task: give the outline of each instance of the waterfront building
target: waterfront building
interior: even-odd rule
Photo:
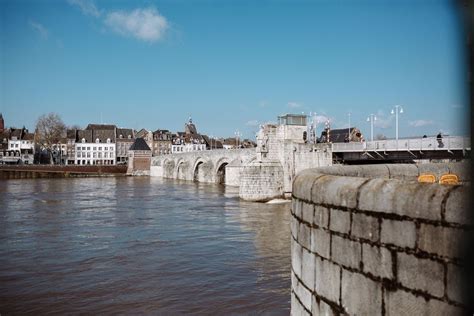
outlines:
[[[195,125],[190,117],[187,123],[185,123],[185,132],[179,132],[175,135],[173,135],[172,140],[171,152],[174,153],[200,151],[208,149],[208,143],[205,139],[203,135],[199,134]]]
[[[75,151],[76,155],[75,164],[80,165],[116,165],[116,125],[94,124],[89,124],[85,130],[78,130],[75,145]]]
[[[148,130],[144,128],[143,128],[135,134],[136,138],[140,138],[144,139],[147,144],[150,148],[153,148],[153,132]]]
[[[127,174],[138,175],[149,175],[150,173],[151,160],[152,152],[150,148],[146,142],[143,138],[136,138],[132,145],[130,147],[128,153],[129,157],[127,170]]]
[[[34,161],[35,144],[34,139],[34,133],[29,133],[27,129],[24,127],[20,129],[14,128],[4,129],[0,134],[1,141],[2,145],[2,151],[1,156],[2,163],[21,164],[21,163],[28,164],[32,164]]]
[[[74,164],[75,162],[76,154],[75,150],[75,146],[77,135],[77,130],[75,129],[67,129],[66,134],[66,163],[67,165]]]
[[[333,143],[352,142],[360,142],[363,140],[363,136],[360,130],[354,126],[350,128],[336,129],[331,129],[327,128],[322,131],[320,141],[323,142],[328,142],[329,137],[329,142]],[[349,132],[350,129],[350,134]]]
[[[157,130],[153,132],[153,144],[151,148],[152,150],[152,155],[155,156],[170,154],[171,153],[172,141],[173,137],[172,133],[168,130],[163,130],[157,129]]]
[[[127,164],[128,160],[128,153],[129,149],[135,140],[135,134],[133,129],[121,128],[116,128],[116,158],[117,164]]]
[[[60,139],[57,143],[52,145],[52,155],[53,163],[56,164],[66,165],[68,162],[68,141],[67,137],[65,137]]]

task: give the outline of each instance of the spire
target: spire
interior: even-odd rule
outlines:
[[[192,125],[192,118],[190,114],[189,119],[188,121],[190,125],[191,123]]]

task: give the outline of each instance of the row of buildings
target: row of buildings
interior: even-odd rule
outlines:
[[[27,164],[52,162],[58,164],[73,165],[105,165],[128,164],[129,150],[136,138],[143,138],[154,156],[185,152],[216,149],[231,149],[241,147],[256,147],[255,143],[248,140],[241,141],[235,138],[223,139],[214,139],[198,133],[195,125],[190,117],[184,128],[184,132],[173,133],[168,130],[159,129],[155,131],[149,131],[145,129],[138,131],[127,128],[120,128],[115,125],[107,124],[90,124],[84,129],[66,129],[63,136],[52,147],[50,151],[45,150],[35,143],[35,133],[29,133],[27,129],[5,128],[3,117],[0,113],[0,163],[16,164],[21,163]]]

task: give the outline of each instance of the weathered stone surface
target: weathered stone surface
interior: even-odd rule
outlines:
[[[416,226],[414,222],[408,221],[401,221],[395,220],[383,219],[381,226],[381,242],[383,243],[392,244],[396,246],[403,247],[414,248],[416,241]]]
[[[291,262],[292,268],[296,275],[300,278],[301,278],[302,261],[302,248],[297,242],[292,239],[291,242],[291,246],[292,260]]]
[[[416,181],[417,177],[418,177],[419,173],[417,166],[413,164],[388,164],[385,166],[389,169],[390,178],[394,179],[403,180],[407,180]]]
[[[418,247],[422,250],[431,253],[452,258],[459,257],[459,250],[460,241],[466,240],[467,236],[462,229],[448,227],[436,226],[428,224],[421,224],[420,227],[418,242]]]
[[[292,194],[297,198],[302,199],[309,201],[311,200],[312,192],[312,187],[314,182],[318,176],[322,176],[313,169],[309,169],[299,173],[295,178],[293,185],[293,190]]]
[[[292,288],[295,294],[299,299],[304,307],[309,311],[311,311],[311,298],[312,294],[311,293],[301,282],[297,281],[296,283],[296,287]]]
[[[463,303],[464,299],[463,295],[463,291],[465,271],[460,267],[454,264],[447,264],[447,292],[448,298],[459,303]]]
[[[311,245],[311,228],[304,223],[300,223],[299,226],[298,239],[298,243],[302,246],[308,249],[310,249]]]
[[[322,300],[320,299],[318,300],[316,296],[312,295],[312,315],[324,315],[329,316],[336,315],[332,309],[331,306],[326,303]]]
[[[426,300],[422,297],[418,297],[410,293],[400,290],[395,291],[385,291],[384,296],[385,308],[387,316],[410,315],[419,315],[442,316],[448,315],[453,316],[460,316],[464,314],[462,309],[439,300],[434,299]]]
[[[323,204],[339,206],[351,208],[355,208],[357,203],[357,196],[358,188],[367,180],[363,178],[347,177],[325,175],[317,179],[313,184],[312,197],[313,204]]]
[[[366,239],[375,242],[379,240],[379,222],[377,217],[367,216],[363,214],[353,213],[352,216],[352,226],[351,235],[360,238]]]
[[[474,216],[472,210],[469,206],[469,199],[471,187],[466,185],[465,185],[454,188],[450,193],[446,203],[445,212],[445,220],[448,222],[460,224],[474,224],[473,221]]]
[[[342,305],[349,315],[381,315],[382,310],[382,306],[381,302],[382,298],[382,293],[381,284],[377,283],[358,273],[354,273],[344,269],[342,271]]]
[[[470,161],[468,160],[469,161],[456,162],[452,163],[448,163],[448,168],[450,173],[455,174],[458,176],[459,180],[463,182],[470,181],[471,179],[471,170]]]
[[[316,292],[330,301],[335,302],[339,302],[340,278],[340,267],[334,264],[327,260],[316,257],[316,280],[315,284]]]
[[[350,212],[336,209],[331,209],[330,212],[330,224],[329,226],[331,231],[339,232],[341,233],[348,234],[350,229]]]
[[[330,235],[329,231],[326,231],[322,229],[314,228],[313,227],[311,234],[311,251],[325,258],[329,259],[330,255]]]
[[[304,249],[302,251],[302,277],[301,279],[305,286],[311,290],[314,291],[315,286],[314,281],[315,283],[315,255]]]
[[[313,223],[323,228],[328,228],[329,212],[330,211],[326,208],[322,206],[317,205],[315,206],[314,219]]]
[[[423,259],[403,253],[398,253],[397,258],[398,278],[402,285],[406,286],[408,288],[420,290],[427,292],[436,297],[442,297],[444,294],[444,269],[441,263],[428,259]]]
[[[294,210],[293,210],[296,217],[300,220],[302,219],[302,209],[303,201],[296,199],[294,207]]]
[[[302,220],[310,224],[314,223],[313,222],[314,212],[314,206],[313,204],[303,203],[302,206]]]
[[[291,216],[290,223],[290,229],[292,237],[297,240],[298,238],[299,226],[299,222],[295,217]]]
[[[362,246],[362,253],[363,271],[370,273],[376,276],[391,279],[393,279],[392,262],[392,256],[390,251],[385,248],[381,247],[373,246],[364,243]]]
[[[402,215],[418,218],[434,220],[441,220],[441,207],[443,199],[450,189],[448,186],[441,186],[436,184],[416,183],[412,183],[394,180],[373,179],[366,183],[360,190],[359,202],[358,209],[363,210]]]
[[[294,316],[308,316],[310,315],[304,308],[296,298],[296,296],[294,292],[292,292],[291,295],[291,315]]]
[[[361,244],[357,242],[334,235],[333,234],[331,242],[331,257],[332,261],[336,262],[345,266],[354,268],[358,268],[361,260]]]

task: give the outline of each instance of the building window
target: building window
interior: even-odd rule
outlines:
[[[111,140],[109,139],[111,138],[107,138],[107,143],[110,143]]]
[[[81,142],[84,143],[85,143],[85,138],[82,138]]]

